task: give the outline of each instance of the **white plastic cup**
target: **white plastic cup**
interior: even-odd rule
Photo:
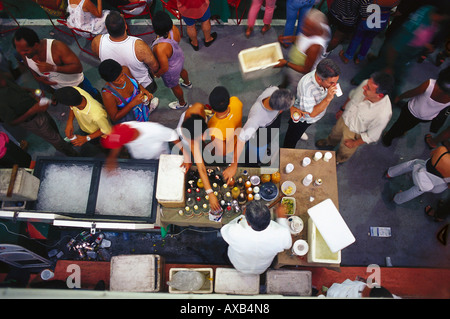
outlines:
[[[328,161],[332,158],[332,154],[331,152],[327,152],[325,153],[323,158],[325,162],[330,162]]]
[[[316,161],[320,160],[322,157],[323,156],[321,152],[316,152],[314,155],[313,159]]]
[[[309,165],[311,163],[311,159],[309,157],[305,157],[302,162],[302,166],[305,167]]]
[[[302,182],[304,186],[309,186],[311,183],[313,179],[313,178],[312,174],[307,174],[309,175],[306,175]]]
[[[336,90],[337,88],[335,95],[338,97],[342,96],[343,94],[342,90],[339,83],[336,84]]]
[[[41,279],[45,280],[49,280],[54,277],[54,273],[50,270],[48,269],[46,269],[42,271],[40,275],[41,277]]]
[[[292,163],[288,163],[285,168],[285,172],[288,174],[292,172],[294,169],[294,165]]]

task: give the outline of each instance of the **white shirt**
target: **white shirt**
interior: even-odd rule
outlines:
[[[164,126],[158,123],[148,122],[129,121],[124,123],[134,128],[139,131],[139,135],[137,139],[126,144],[125,144],[132,157],[136,159],[159,159],[161,154],[170,154],[169,143],[178,140],[178,135],[175,130]]]
[[[423,120],[431,120],[435,118],[440,112],[442,110],[450,104],[446,103],[442,103],[435,101],[430,97],[434,89],[436,83],[436,79],[430,79],[429,84],[425,92],[419,95],[414,97],[410,100],[408,104],[408,108],[412,115],[417,118]]]
[[[252,274],[262,274],[271,264],[274,258],[278,253],[290,248],[292,245],[292,237],[287,227],[281,225],[285,218],[280,218],[277,222],[271,221],[268,227],[261,231],[254,231],[248,224],[243,214],[230,222],[221,228],[221,234],[223,238],[229,245],[228,252],[228,256],[235,269],[243,273]]]
[[[344,122],[350,130],[350,131],[361,135],[362,140],[366,143],[373,143],[379,140],[380,136],[392,117],[392,109],[390,99],[386,94],[380,101],[373,103],[366,99],[363,93],[363,87],[367,84],[368,80],[365,80],[356,88],[349,93],[349,100],[342,115]]]
[[[294,105],[294,107],[298,108],[303,111],[310,113],[314,110],[314,107],[322,101],[327,95],[328,91],[317,83],[315,76],[316,71],[313,70],[302,77],[298,84],[297,89],[297,96]],[[327,108],[326,109],[314,117],[309,116],[311,115],[306,115],[300,119],[300,122],[305,122],[309,124],[315,123],[319,120],[325,115]]]
[[[271,95],[280,88],[272,86],[265,89],[262,94],[258,97],[256,101],[252,106],[249,112],[248,118],[243,128],[240,130],[239,139],[243,141],[248,141],[256,132],[260,127],[263,128],[269,126],[276,119],[279,114],[279,111],[273,110],[269,110],[263,106],[263,100],[271,96]]]
[[[343,283],[339,284],[340,283],[334,283],[327,291],[327,297],[334,298],[362,298],[362,292],[367,285],[366,283],[358,280],[353,281],[346,279]]]

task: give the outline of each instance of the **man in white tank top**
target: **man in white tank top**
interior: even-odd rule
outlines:
[[[25,27],[21,27],[15,32],[13,42],[16,50],[22,58],[24,62],[30,70],[33,76],[39,83],[42,89],[51,93],[55,90],[65,86],[77,86],[82,88],[97,100],[102,101],[100,93],[92,86],[90,82],[85,76],[83,72],[83,67],[80,60],[70,48],[64,43],[60,41],[52,39],[40,39],[34,30]]]
[[[101,61],[108,59],[113,59],[123,66],[127,66],[130,70],[133,77],[152,94],[156,92],[157,87],[152,74],[157,72],[159,68],[159,64],[153,54],[151,49],[142,39],[132,36],[128,36],[126,29],[126,24],[124,18],[116,11],[111,11],[108,15],[105,22],[109,34],[99,35],[94,38],[91,45],[93,53],[98,56]],[[159,100],[154,97],[151,103],[153,104]]]

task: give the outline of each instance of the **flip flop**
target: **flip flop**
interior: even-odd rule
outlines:
[[[437,147],[437,145],[433,146],[432,146],[430,142],[431,142],[430,140],[432,139],[432,135],[430,134],[426,134],[424,138],[425,142],[429,148],[429,149],[433,149]]]
[[[199,45],[195,46],[193,45],[191,39],[189,39],[189,43],[195,51],[198,51],[199,49]]]

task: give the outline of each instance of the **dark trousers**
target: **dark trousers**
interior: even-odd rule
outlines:
[[[398,119],[383,137],[383,143],[390,145],[393,139],[398,138],[421,122],[430,122],[425,120],[421,120],[412,115],[406,104],[402,109]]]
[[[10,140],[5,146],[7,151],[1,159],[0,157],[0,167],[5,168],[12,168],[16,164],[23,168],[29,168],[32,160],[31,156],[21,148]]]
[[[303,134],[311,124],[305,123],[307,122],[302,122],[294,123],[292,119],[290,118],[288,122],[288,129],[287,129],[284,141],[283,148],[295,148],[298,141],[301,137]]]

